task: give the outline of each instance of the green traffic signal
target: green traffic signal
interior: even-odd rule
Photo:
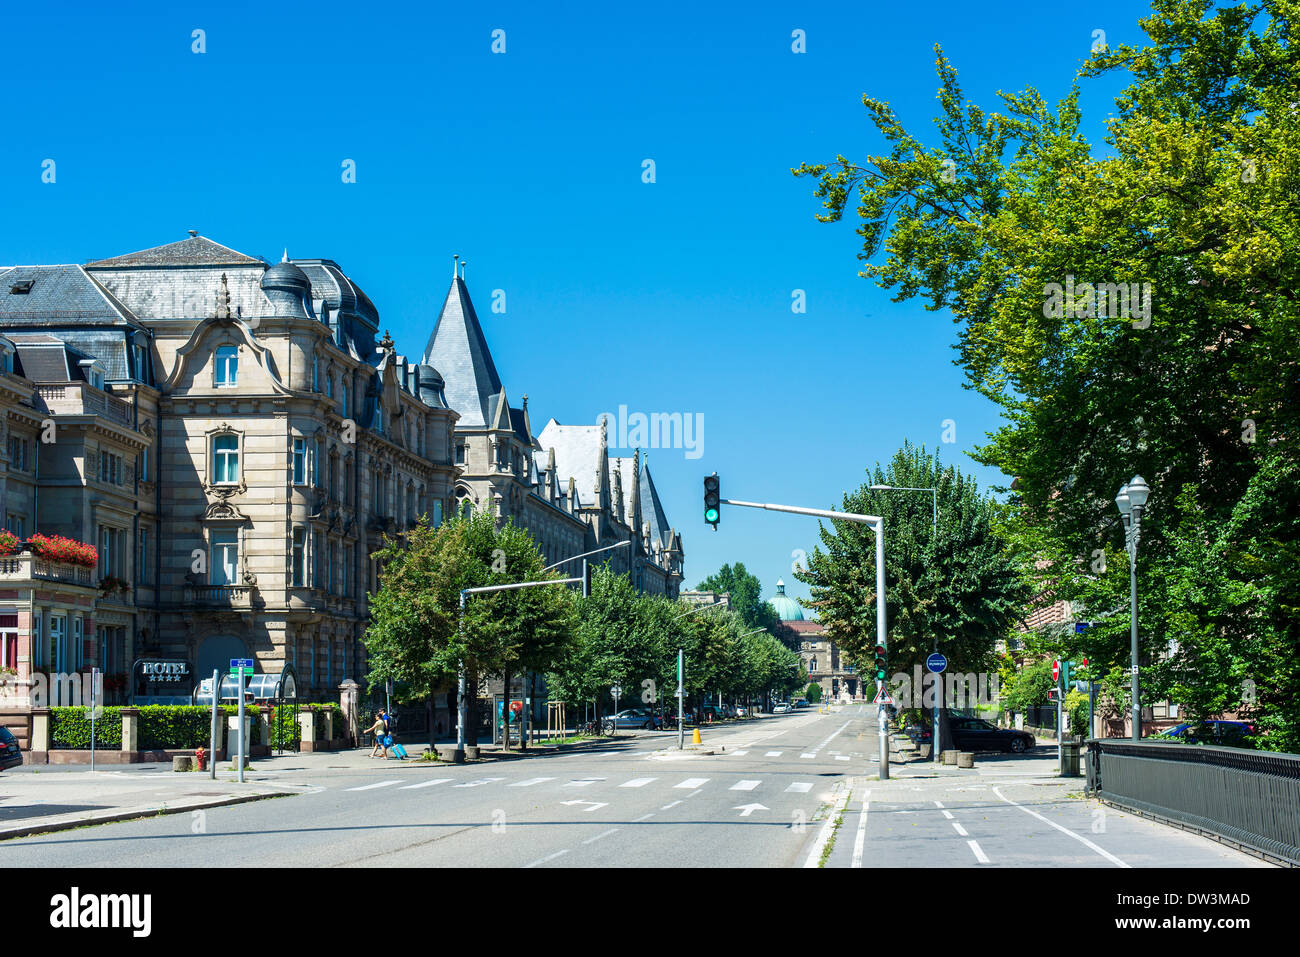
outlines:
[[[704,491],[705,521],[713,526],[716,530],[720,517],[720,480],[716,474],[704,477]]]
[[[706,509],[705,516],[707,522],[715,524],[719,521],[719,511],[715,508]]]

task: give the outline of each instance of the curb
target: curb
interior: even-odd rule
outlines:
[[[56,832],[101,824],[136,820],[161,814],[174,814],[201,809],[239,804],[260,800],[291,795],[296,792],[273,792],[264,794],[246,795],[206,800],[180,805],[141,806],[125,811],[113,811],[70,819],[58,819],[0,828],[0,841],[16,838]]]

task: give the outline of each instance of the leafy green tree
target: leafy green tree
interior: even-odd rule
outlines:
[[[812,704],[816,704],[820,702],[822,697],[822,690],[820,685],[815,682],[810,682],[805,689],[805,696],[807,701]]]
[[[384,546],[377,554],[382,568],[379,593],[371,596],[371,621],[363,638],[368,654],[370,687],[375,687],[389,677],[434,695],[457,677],[463,666],[471,712],[466,730],[468,742],[476,743],[477,722],[472,712],[480,678],[524,668],[543,670],[564,655],[571,635],[572,597],[562,585],[472,595],[468,597],[462,629],[459,614],[461,589],[544,579],[543,561],[528,533],[510,523],[499,528],[490,513],[475,513],[453,517],[434,530],[423,521],[399,537],[386,538]]]
[[[775,612],[762,596],[762,585],[758,578],[747,571],[743,563],[738,562],[733,566],[725,563],[715,574],[708,577],[698,585],[697,589],[730,594],[730,608],[739,615],[743,623],[750,628],[765,628],[773,631],[779,623]]]
[[[929,309],[950,311],[958,325],[959,361],[973,387],[1000,405],[1005,421],[975,457],[1015,477],[1020,538],[1046,561],[1039,584],[1082,608],[1095,625],[1078,640],[1107,673],[1128,659],[1124,534],[1111,501],[1117,489],[1136,472],[1153,480],[1138,564],[1144,694],[1183,694],[1196,711],[1236,705],[1258,718],[1266,748],[1296,747],[1300,718],[1294,673],[1279,666],[1300,654],[1299,627],[1291,557],[1300,503],[1295,474],[1300,377],[1277,372],[1300,365],[1300,203],[1300,127],[1295,122],[1295,2],[1280,0],[1215,7],[1209,0],[1153,0],[1151,16],[1141,22],[1149,43],[1098,52],[1084,66],[1078,81],[1117,72],[1131,80],[1106,124],[1105,150],[1096,152],[1083,135],[1079,81],[1054,109],[1035,91],[1002,95],[1002,111],[989,113],[965,99],[951,64],[940,54],[937,142],[927,148],[882,101],[863,97],[870,118],[889,146],[886,155],[802,166],[794,173],[817,178],[826,221],[838,220],[856,190],[863,275],[904,299],[922,295]],[[1248,681],[1261,693],[1240,702],[1239,686]]]

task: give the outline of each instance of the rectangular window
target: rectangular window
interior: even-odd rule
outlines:
[[[238,554],[237,532],[233,531],[212,532],[211,541],[210,566],[210,581],[212,585],[225,586],[237,584]]]
[[[293,587],[305,587],[305,579],[306,567],[305,563],[306,537],[306,530],[302,527],[294,527],[292,537],[292,548],[291,561],[292,565],[291,578]]]
[[[292,464],[293,474],[293,485],[300,486],[306,484],[307,461],[307,447],[305,438],[293,438]]]
[[[137,459],[137,463],[138,477],[141,482],[150,482],[150,449],[147,447],[142,449]]]
[[[27,454],[28,448],[26,438],[10,435],[8,447],[10,468],[20,471],[27,471]]]
[[[466,446],[464,442],[456,444],[455,464],[464,465],[466,460]]]
[[[216,350],[216,373],[215,384],[219,387],[232,387],[237,385],[238,354],[236,346],[222,346]]]
[[[133,345],[133,354],[135,369],[135,377],[137,381],[143,382],[147,382],[145,349],[143,345],[137,343]]]
[[[10,609],[0,613],[0,666],[16,670],[18,661],[17,647],[18,639],[18,614]]]
[[[213,480],[215,484],[237,484],[239,480],[239,441],[236,435],[224,434],[213,437],[213,455],[214,463]]]
[[[313,444],[312,469],[312,484],[316,487],[321,487],[321,467],[323,454],[324,450],[323,443],[320,439],[316,439]]]
[[[335,574],[336,552],[335,544],[332,540],[327,547],[327,591],[333,595],[335,588]]]
[[[314,358],[312,365],[312,392],[319,392],[319,359]]]
[[[312,588],[323,588],[325,582],[322,564],[324,560],[324,544],[322,532],[315,532],[312,539],[313,553],[313,579]]]
[[[65,615],[51,615],[49,620],[50,628],[50,640],[53,651],[53,670],[58,673],[67,673],[73,670],[70,666],[70,660],[68,656],[67,627],[67,619]]]
[[[74,670],[79,671],[85,666],[84,655],[84,644],[82,634],[83,618],[74,616],[72,620],[72,659],[74,663]]]
[[[140,527],[138,535],[137,566],[135,580],[141,583],[149,583],[151,578],[149,558],[148,529]]]
[[[99,458],[99,477],[100,481],[111,484],[118,485],[122,483],[123,472],[122,465],[122,456],[101,450]]]
[[[32,620],[31,645],[32,649],[32,666],[33,670],[44,668],[45,664],[43,620],[41,612],[34,612]]]

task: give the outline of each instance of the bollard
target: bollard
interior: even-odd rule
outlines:
[[[701,744],[702,742],[699,727],[695,727],[693,734],[693,744]]]
[[[971,752],[958,752],[956,763],[959,768],[973,768],[974,764],[974,754]]]
[[[956,750],[942,750],[941,755],[942,763],[946,765],[956,765],[957,761],[957,757],[960,752]]]
[[[178,772],[187,772],[194,770],[194,760],[193,756],[187,755],[175,755],[173,758],[173,771]]]

